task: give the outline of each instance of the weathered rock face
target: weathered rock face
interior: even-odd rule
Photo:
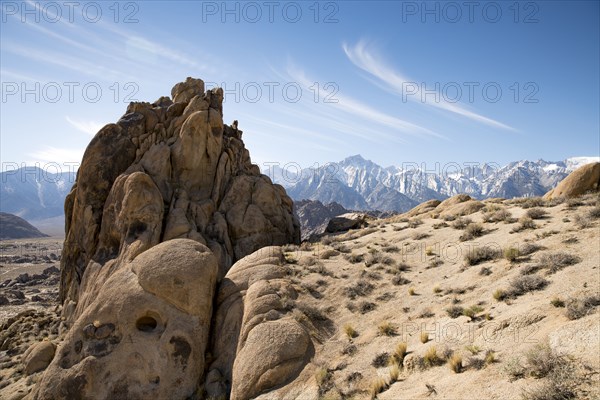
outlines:
[[[292,316],[291,305],[298,295],[287,277],[288,271],[283,265],[283,255],[280,247],[266,247],[237,262],[228,273],[222,283],[217,296],[212,351],[214,361],[209,368],[205,388],[207,395],[216,398],[230,394],[232,400],[242,400],[254,398],[261,393],[290,381],[295,377],[308,361],[314,350],[308,331]]]
[[[554,188],[544,195],[544,198],[549,199],[561,197],[570,198],[580,196],[589,191],[596,191],[600,190],[600,163],[591,163],[581,167],[574,171],[569,175]]]
[[[67,334],[55,357],[44,373],[33,395],[34,399],[65,399],[86,398],[105,399],[162,398],[185,399],[196,393],[205,369],[205,353],[209,336],[213,297],[218,269],[217,260],[206,246],[190,239],[175,239],[155,246],[120,265],[89,298],[85,289],[87,306]],[[109,273],[98,268],[93,272],[97,282],[101,280],[100,275]],[[105,270],[115,270],[117,263],[104,265]]]
[[[241,132],[235,123],[231,127],[223,124],[222,117],[223,94],[221,88],[205,92],[202,80],[189,78],[173,87],[171,94],[174,101],[165,96],[153,103],[131,103],[125,115],[115,124],[110,124],[101,129],[86,149],[76,181],[65,203],[66,236],[61,267],[61,299],[65,305],[65,316],[72,322],[83,313],[89,302],[80,300],[94,297],[89,295],[115,272],[138,255],[161,242],[177,238],[188,238],[207,246],[217,258],[219,267],[218,278],[222,278],[233,263],[263,246],[299,242],[299,226],[292,212],[293,203],[281,186],[275,185],[253,165],[241,139]],[[84,282],[88,282],[87,294],[81,289]]]

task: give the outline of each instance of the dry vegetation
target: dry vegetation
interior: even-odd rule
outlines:
[[[600,302],[599,249],[590,244],[599,242],[600,206],[597,197],[587,196],[577,201],[546,201],[540,198],[490,201],[480,211],[467,215],[445,215],[436,219],[425,215],[409,218],[397,217],[391,222],[382,221],[367,228],[329,237],[312,246],[287,248],[286,258],[296,283],[299,298],[293,301],[295,311],[311,329],[318,345],[313,373],[320,399],[383,398],[440,398],[467,399],[500,398],[539,400],[600,398],[600,362],[596,355],[600,335],[597,324]],[[302,381],[305,371],[297,378]]]

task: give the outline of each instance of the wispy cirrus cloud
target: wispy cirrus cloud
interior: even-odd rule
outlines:
[[[368,42],[365,40],[361,40],[353,46],[344,43],[342,46],[345,53],[348,58],[354,65],[370,74],[384,84],[393,89],[394,92],[403,95],[408,85],[411,85],[411,89],[415,91],[415,96],[408,97],[413,100],[421,100],[422,94],[419,85],[414,85],[414,80],[409,79],[388,65],[377,55],[370,51]],[[468,109],[464,106],[446,101],[438,95],[439,101],[429,102],[423,101],[424,104],[438,108],[493,127],[507,130],[516,131],[516,129],[498,121],[484,116]]]
[[[27,164],[34,165],[37,163],[42,165],[46,164],[71,165],[76,164],[81,162],[85,149],[67,148],[48,146],[43,146],[45,147],[27,154],[32,159]]]
[[[95,121],[86,121],[78,119],[71,118],[70,116],[66,116],[65,118],[68,123],[75,128],[81,132],[85,133],[93,137],[104,125]]]
[[[341,112],[347,116],[351,115],[353,119],[350,123],[346,123],[347,127],[345,132],[359,136],[365,139],[372,139],[374,134],[384,140],[391,140],[404,143],[405,141],[393,133],[399,133],[415,136],[426,136],[446,139],[444,136],[431,130],[416,124],[383,112],[361,101],[349,96],[336,93],[332,102],[328,102],[326,98],[330,94],[325,91],[318,91],[318,96],[321,102],[329,105],[331,109]],[[301,85],[304,90],[308,92],[317,80],[312,79],[300,68],[290,62],[287,67],[286,72],[287,76],[293,81]],[[382,129],[374,130],[372,128],[362,131],[355,128],[362,123],[387,127],[387,131]],[[342,118],[336,118],[336,115],[330,114],[328,109],[326,118],[333,123],[337,120],[337,128],[343,128],[338,125]],[[322,106],[318,111],[323,112]]]

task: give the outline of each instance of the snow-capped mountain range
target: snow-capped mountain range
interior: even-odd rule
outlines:
[[[505,198],[541,196],[554,187],[572,171],[587,163],[600,161],[600,157],[575,157],[556,162],[522,160],[503,166],[494,164],[458,163],[427,165],[411,163],[384,168],[371,161],[365,159],[359,155],[355,155],[338,162],[327,163],[321,167],[304,169],[270,166],[262,171],[274,181],[285,187],[289,195],[295,200],[318,200],[324,203],[337,202],[346,208],[358,210],[405,211],[424,201],[432,199],[444,199],[463,192],[477,199],[500,197]]]
[[[62,216],[64,212],[64,202],[75,181],[76,172],[61,172],[55,173],[35,167],[25,167],[0,173],[0,211],[13,214],[25,219],[30,222],[50,218]]]

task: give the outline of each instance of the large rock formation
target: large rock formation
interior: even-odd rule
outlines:
[[[156,398],[184,399],[201,396],[208,361],[214,293],[233,263],[266,246],[300,242],[299,224],[293,214],[293,203],[281,186],[275,185],[252,164],[235,121],[231,127],[222,123],[222,90],[216,89],[205,92],[202,80],[189,78],[172,89],[173,102],[164,96],[154,103],[131,103],[121,120],[101,129],[87,148],[75,183],[65,203],[66,235],[62,256],[60,293],[68,331],[31,397],[35,399],[67,399],[76,398],[119,399]],[[273,318],[280,305],[270,295],[278,293],[294,293],[288,281],[274,279],[283,277],[280,262],[260,259],[260,269],[241,261],[222,283],[217,303],[221,311],[216,316],[215,345],[224,367],[219,369],[232,383],[231,372],[242,377],[229,385],[234,398],[246,398],[285,381],[305,363],[310,341],[307,332],[291,318]],[[271,354],[270,362],[258,367],[246,361],[258,358],[264,352]],[[263,343],[261,338],[268,332],[280,338],[281,343]],[[240,342],[228,340],[223,332],[233,332],[240,326]],[[256,319],[270,310],[271,322],[263,323]]]
[[[580,196],[589,191],[598,191],[600,188],[600,163],[596,162],[597,163],[590,163],[581,167],[574,171],[563,180],[553,189],[544,195],[544,198],[549,199],[562,197],[569,198]]]
[[[234,262],[262,247],[299,241],[299,226],[292,212],[293,204],[281,186],[275,185],[252,164],[235,121],[232,126],[224,125],[222,119],[223,92],[220,88],[205,92],[203,80],[189,78],[184,82],[175,85],[171,92],[173,100],[163,97],[153,103],[130,103],[125,114],[116,124],[108,124],[98,132],[86,149],[76,181],[65,202],[66,236],[61,265],[61,299],[65,305],[65,315],[70,322],[81,314],[87,304],[81,304],[81,283],[89,279],[89,270],[103,269],[109,265],[114,269],[133,260],[137,255],[161,242],[177,238],[189,238],[207,246],[214,254],[219,264],[218,279],[222,278]],[[91,286],[99,287],[102,283],[94,280]],[[109,276],[99,276],[94,279],[107,279]]]

